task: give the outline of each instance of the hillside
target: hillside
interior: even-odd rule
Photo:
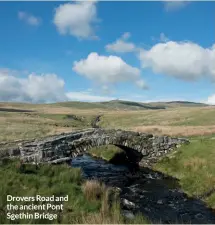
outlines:
[[[153,106],[155,105],[156,106],[160,106],[160,107],[162,106],[166,108],[175,107],[203,107],[210,106],[204,103],[195,102],[183,101],[170,101],[168,102],[154,102],[148,103]]]
[[[109,109],[130,110],[148,110],[148,109],[152,110],[156,110],[169,108],[176,107],[204,107],[209,105],[202,103],[191,102],[185,101],[181,101],[161,102],[152,102],[146,103],[129,101],[117,100],[111,100],[113,101],[99,102],[83,102],[73,101],[58,103],[56,103],[56,105],[66,107],[71,107],[81,109],[91,109],[95,108],[100,109]]]
[[[170,108],[187,107],[204,107],[209,106],[209,105],[202,103],[183,101],[160,102],[151,102],[147,103],[130,101],[118,100],[110,100],[112,101],[100,102],[91,102],[71,101],[54,103],[46,104],[39,104],[19,103],[1,102],[0,105],[0,111],[4,111],[6,112],[9,108],[12,112],[13,111],[17,110],[17,112],[20,111],[20,112],[24,110],[26,112],[30,110],[28,109],[35,109],[43,107],[61,107],[87,110],[87,109],[91,110],[92,109],[115,110],[113,109],[120,110],[157,110]]]
[[[152,132],[158,134],[178,135],[183,136],[207,134],[211,134],[215,133],[215,107],[199,103],[187,102],[174,102],[144,103],[127,101],[113,100],[115,101],[90,103],[88,102],[66,102],[47,104],[8,103],[0,103],[0,130],[1,134],[0,141],[4,141],[20,139],[31,139],[64,132],[70,132],[74,130],[87,128],[91,127],[98,115],[101,115],[99,123],[99,126],[105,128],[110,128],[125,129],[146,132]]]
[[[94,108],[101,109],[110,109],[129,110],[135,110],[154,109],[163,109],[166,107],[160,106],[151,106],[150,104],[134,102],[130,101],[114,100],[110,101],[104,102],[83,102],[73,101],[58,103],[56,103],[56,105],[66,107],[71,107],[79,109],[96,109]]]

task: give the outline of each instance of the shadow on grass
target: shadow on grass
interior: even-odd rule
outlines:
[[[22,111],[22,109],[8,108],[0,108],[0,112],[36,112],[32,110],[27,110],[23,109]]]

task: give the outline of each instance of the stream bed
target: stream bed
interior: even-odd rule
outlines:
[[[75,157],[71,162],[71,167],[82,167],[83,175],[86,179],[95,179],[104,182],[106,185],[116,187],[120,189],[121,206],[123,214],[128,218],[132,219],[136,213],[141,213],[148,218],[151,223],[164,224],[162,223],[169,224],[215,224],[215,212],[204,204],[201,200],[189,197],[181,190],[177,180],[173,178],[147,168],[141,168],[131,172],[131,168],[126,165],[115,165],[101,159],[97,159],[87,155]]]

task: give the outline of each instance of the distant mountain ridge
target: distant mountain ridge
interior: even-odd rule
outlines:
[[[6,102],[0,102],[0,111],[17,111],[23,110],[23,106],[24,107],[30,108],[35,105],[46,106],[59,106],[80,109],[84,109],[117,110],[162,110],[170,108],[187,107],[201,107],[212,106],[207,104],[203,103],[184,101],[180,101],[160,102],[149,102],[147,103],[131,101],[121,100],[110,100],[112,101],[98,102],[86,102],[74,101],[60,102],[54,103],[40,104],[28,103]]]
[[[129,110],[159,110],[168,108],[181,107],[202,107],[209,106],[209,105],[202,103],[193,102],[185,101],[180,101],[160,102],[152,102],[146,103],[130,101],[120,100],[110,100],[112,101],[98,102],[85,102],[73,101],[57,103],[53,103],[61,106],[78,108],[83,109],[90,109],[95,108],[104,109],[108,109]]]

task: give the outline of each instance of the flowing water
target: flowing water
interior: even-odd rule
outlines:
[[[86,179],[95,179],[103,182],[107,185],[118,187],[120,190],[121,206],[123,214],[131,219],[136,213],[141,212],[153,223],[173,223],[177,224],[181,223],[198,224],[215,224],[215,212],[208,208],[206,206],[201,200],[190,198],[185,194],[181,190],[176,179],[173,178],[147,168],[140,168],[139,170],[131,171],[131,168],[125,165],[115,165],[107,162],[101,159],[96,159],[88,155],[83,155],[73,159],[71,163],[72,167],[82,167],[83,175]]]

